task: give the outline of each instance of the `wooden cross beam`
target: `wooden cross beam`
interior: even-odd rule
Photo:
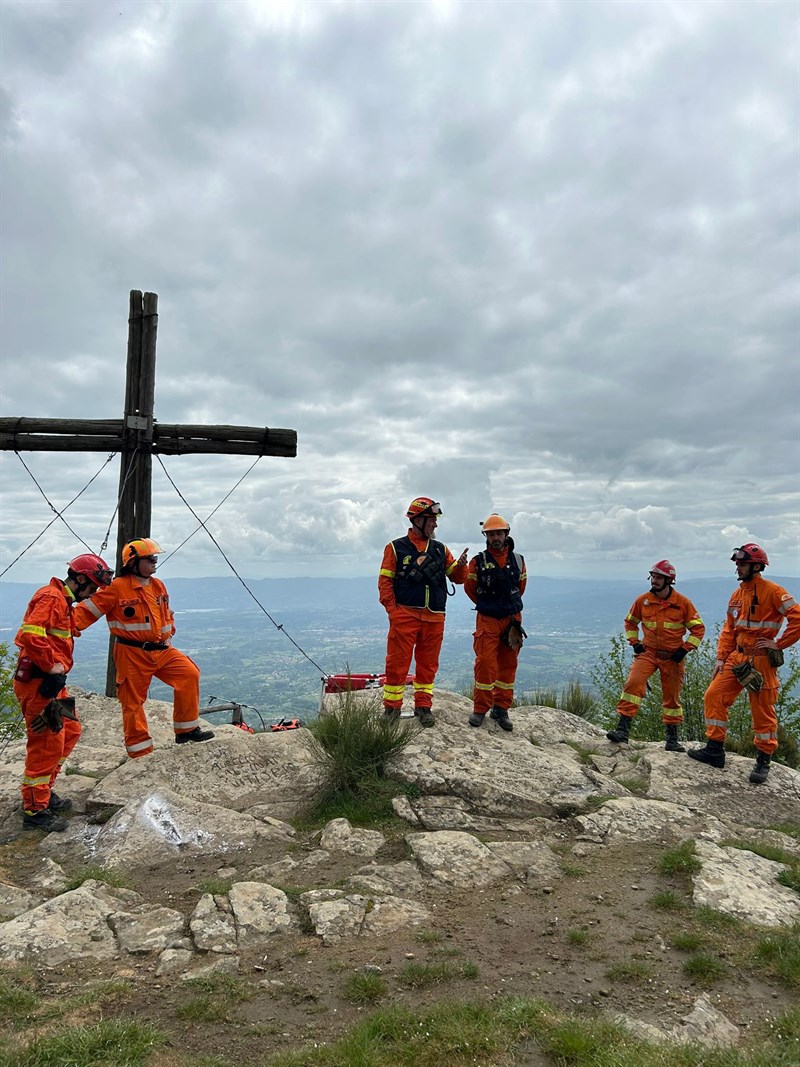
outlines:
[[[116,560],[117,574],[121,569],[121,552],[123,545],[134,538],[151,536],[152,455],[213,454],[263,455],[293,457],[297,455],[297,435],[295,430],[215,425],[159,424],[154,419],[155,372],[158,294],[130,291],[130,302],[124,418],[116,420],[0,418],[0,450],[25,451],[116,452],[121,453]],[[110,645],[107,695],[114,695],[115,689]]]

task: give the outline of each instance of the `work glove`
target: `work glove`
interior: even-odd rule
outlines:
[[[783,665],[785,660],[783,650],[779,648],[767,648],[766,653],[767,657],[772,667],[777,668]]]
[[[683,647],[680,647],[673,652],[670,658],[676,663],[680,663],[684,659],[687,654],[688,650]]]
[[[764,681],[762,674],[754,668],[753,664],[749,661],[745,661],[732,668],[732,671],[741,685],[745,688],[752,692],[758,692],[762,689]]]
[[[40,695],[50,698],[56,697],[65,687],[67,679],[67,674],[46,674],[41,683],[38,691]]]
[[[640,642],[635,642],[632,646],[634,656],[638,656],[645,652],[645,646]]]
[[[501,634],[501,640],[510,648],[514,651],[520,650],[523,646],[524,641],[527,637],[527,633],[523,628],[520,622],[516,620],[511,620]]]

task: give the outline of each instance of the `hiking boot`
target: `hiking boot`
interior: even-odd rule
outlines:
[[[628,744],[632,718],[626,716],[620,715],[618,724],[613,730],[606,733],[607,739],[613,742]]]
[[[401,715],[401,708],[384,707],[383,714],[384,719],[390,721],[399,719]]]
[[[468,723],[472,726],[478,728],[482,726],[485,717],[485,713],[474,712],[469,716]]]
[[[32,813],[24,812],[23,817],[23,830],[40,830],[46,832],[64,832],[67,828],[68,822],[63,816],[57,815],[47,809],[42,809]]]
[[[51,792],[47,811],[48,810],[53,813],[66,814],[72,811],[73,805],[72,800],[68,798],[62,798],[52,790]]]
[[[513,731],[513,724],[510,719],[507,710],[497,707],[493,707],[490,712],[490,719],[496,722],[501,729],[507,732]]]
[[[190,742],[202,742],[211,739],[215,736],[214,732],[210,730],[203,730],[199,726],[188,732],[175,735],[175,741],[178,745]]]
[[[418,719],[420,726],[427,727],[432,727],[435,723],[434,717],[430,708],[423,707],[421,708],[415,708],[414,714]]]
[[[665,724],[665,736],[666,740],[665,747],[665,751],[678,752],[686,752],[685,747],[680,744],[678,739],[677,724]]]
[[[749,776],[749,781],[754,784],[763,784],[766,780],[769,773],[771,761],[771,756],[759,751],[756,757],[756,762]]]
[[[689,757],[717,768],[723,768],[725,764],[725,755],[723,742],[708,739],[705,748],[689,750],[687,754]]]

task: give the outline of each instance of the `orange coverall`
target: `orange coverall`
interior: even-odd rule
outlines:
[[[57,734],[49,730],[33,732],[29,725],[52,699],[38,694],[42,679],[40,675],[25,682],[14,679],[13,686],[21,707],[27,728],[27,742],[24,772],[21,789],[23,809],[28,815],[48,808],[52,786],[61,768],[78,741],[82,730],[79,722],[64,718],[62,730]],[[67,674],[73,665],[73,626],[71,618],[71,606],[75,599],[71,590],[59,579],[54,577],[47,586],[36,591],[28,606],[21,626],[15,638],[21,657],[28,657],[42,673],[47,673],[57,664],[63,664]],[[67,696],[69,691],[65,687],[58,695]]]
[[[110,586],[100,589],[90,598],[74,607],[73,617],[75,629],[81,632],[105,615],[111,633],[119,639],[163,646],[159,648],[135,647],[115,641],[113,650],[117,690],[122,709],[124,738],[128,755],[133,758],[151,753],[154,748],[143,706],[153,677],[174,688],[173,725],[176,734],[187,733],[199,726],[199,670],[192,660],[169,644],[175,629],[166,586],[156,577],[145,579],[128,573],[113,580]]]
[[[391,542],[385,548],[378,581],[380,602],[387,612],[390,621],[387,646],[383,703],[386,709],[401,709],[404,689],[412,657],[415,663],[414,678],[414,704],[416,709],[431,708],[434,682],[438,667],[445,622],[445,612],[397,604],[394,581],[398,569],[394,546]],[[445,575],[455,584],[464,584],[468,565],[457,563],[448,547],[444,546]],[[412,527],[406,535],[421,554],[427,551],[429,542]]]
[[[774,639],[782,650],[788,648],[800,640],[800,606],[786,590],[756,574],[751,580],[742,583],[730,598],[726,618],[717,646],[717,660],[724,665],[710,683],[703,699],[707,738],[723,742],[726,736],[729,708],[743,689],[731,669],[744,661],[751,661],[764,678],[763,688],[758,692],[748,691],[754,734],[754,746],[766,755],[772,755],[778,746],[775,704],[779,689],[778,671],[770,663],[765,650],[755,650],[755,643],[760,638]],[[780,634],[785,621],[786,627]]]
[[[647,681],[657,670],[660,674],[662,693],[662,719],[665,725],[676,725],[684,721],[680,697],[685,671],[685,664],[671,659],[671,654],[681,647],[689,651],[696,649],[703,639],[705,627],[695,607],[688,598],[671,588],[669,597],[662,599],[652,592],[645,593],[636,599],[625,619],[625,636],[632,646],[639,642],[639,625],[642,625],[645,652],[635,657],[617,707],[618,714],[631,718],[636,715],[646,692]]]
[[[521,613],[498,618],[485,615],[478,611],[473,646],[475,652],[473,701],[475,714],[485,714],[494,706],[508,711],[513,701],[514,685],[520,649],[512,650],[500,637],[512,618],[521,621]],[[471,600],[477,604],[476,590],[478,577],[476,556],[470,561],[465,583],[465,591]],[[494,552],[487,546],[486,551],[501,571],[506,565],[510,548],[507,543],[500,552]],[[523,558],[518,588],[520,595],[524,594],[527,582],[527,574]]]

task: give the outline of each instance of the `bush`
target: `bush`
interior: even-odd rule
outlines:
[[[25,735],[25,728],[20,707],[13,688],[13,679],[16,668],[16,654],[9,650],[8,644],[0,642],[0,750],[10,741]]]
[[[600,707],[596,697],[576,679],[571,679],[560,691],[554,687],[536,689],[529,693],[525,694],[515,703],[528,705],[557,708],[592,722],[596,721],[600,713]]]
[[[710,683],[716,662],[716,649],[720,631],[719,625],[714,634],[706,638],[698,649],[684,660],[686,670],[681,696],[684,721],[681,730],[687,740],[700,741],[705,740],[704,694]],[[800,732],[800,657],[790,649],[780,673],[781,686],[776,704],[779,744],[776,758],[792,767],[800,766],[798,739]],[[610,637],[610,650],[600,657],[590,673],[600,699],[600,720],[611,725],[615,723],[615,709],[627,679],[631,660],[630,646],[621,634]],[[663,736],[662,695],[659,675],[657,671],[649,680],[649,687],[632,725],[631,735],[640,740],[661,740]],[[743,691],[729,710],[726,749],[744,755],[754,755],[752,720],[747,695]]]
[[[310,814],[333,816],[331,812],[338,808],[350,818],[354,802],[386,796],[387,768],[389,761],[409,744],[416,732],[415,721],[386,718],[378,699],[364,700],[350,692],[341,694],[336,710],[310,723],[308,727],[314,756],[321,773],[322,782]],[[401,788],[394,784],[389,792],[398,792]]]

